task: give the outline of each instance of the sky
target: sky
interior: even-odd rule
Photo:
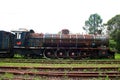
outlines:
[[[115,15],[120,14],[120,0],[0,0],[0,30],[7,30],[5,31],[17,30],[20,28],[33,29],[35,32],[40,33],[57,33],[63,29],[68,29],[72,32],[70,33],[84,33],[84,30],[81,28],[85,25],[84,22],[88,19],[91,14],[95,14],[96,13],[100,15],[103,20],[103,23],[105,23],[110,19],[115,16]]]

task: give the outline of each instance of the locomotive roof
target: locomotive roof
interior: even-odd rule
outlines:
[[[13,32],[18,33],[25,32],[29,32],[27,29],[21,28],[17,30],[10,30]]]

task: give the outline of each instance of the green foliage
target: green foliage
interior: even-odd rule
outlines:
[[[96,33],[101,34],[101,33],[103,29],[102,21],[103,21],[101,18],[101,16],[97,14],[91,14],[88,20],[85,21],[85,27],[83,27],[84,30],[90,34],[95,34]]]
[[[119,53],[120,51],[120,30],[116,32],[116,43],[117,43],[116,47]]]
[[[120,29],[120,15],[117,15],[112,18],[107,22],[108,28],[109,31],[112,32],[117,29]]]
[[[109,34],[114,41],[116,41],[116,45],[115,47],[119,53],[120,51],[120,15],[117,15],[115,16],[108,21],[106,25],[109,26],[107,28],[109,32]]]
[[[120,53],[116,53],[115,55],[115,59],[120,59]]]
[[[111,50],[116,50],[116,42],[112,39],[110,40],[109,41],[109,46]]]

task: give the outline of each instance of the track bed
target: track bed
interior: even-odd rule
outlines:
[[[12,79],[26,79],[34,80],[36,77],[40,79],[40,78],[42,79],[43,78],[47,78],[44,80],[50,80],[52,79],[57,80],[61,79],[60,80],[63,78],[63,79],[66,78],[69,80],[75,79],[77,80],[84,79],[88,80],[87,79],[101,78],[103,79],[107,78],[115,80],[119,78],[120,78],[120,74],[119,67],[100,67],[102,68],[94,67],[73,67],[75,68],[67,67],[13,67],[3,66],[1,67],[0,68],[0,74],[1,76],[7,73],[10,74],[14,75],[13,76]],[[27,78],[26,77],[27,75]]]

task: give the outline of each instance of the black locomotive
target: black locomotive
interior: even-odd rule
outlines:
[[[74,34],[69,34],[69,30],[65,29],[60,32],[62,33],[56,34],[48,34],[36,33],[32,30],[28,31],[29,30],[15,30],[10,33],[11,32],[1,31],[0,32],[0,57],[13,57],[15,53],[16,54],[19,54],[27,58],[40,58],[44,57],[49,58],[71,58],[75,59],[90,58],[114,58],[114,55],[115,53],[109,49],[109,39],[107,36],[99,35],[92,35]]]

